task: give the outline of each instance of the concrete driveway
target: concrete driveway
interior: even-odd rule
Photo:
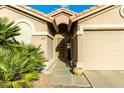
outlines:
[[[120,70],[122,71],[118,70],[113,70],[109,71],[103,70],[99,70],[95,71],[84,71],[84,73],[86,77],[90,82],[92,85],[92,87],[97,88],[124,88],[124,71]]]
[[[84,71],[84,74],[81,76],[76,76],[72,74],[69,70],[71,69],[64,64],[65,63],[59,62],[58,63],[54,72],[52,75],[52,76],[49,82],[50,85],[60,86],[67,87],[71,87],[75,88],[73,87],[88,88],[93,88],[91,87],[96,88],[124,88],[124,70],[110,70],[112,71],[104,70],[96,70]]]

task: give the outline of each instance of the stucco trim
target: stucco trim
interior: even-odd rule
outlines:
[[[119,11],[121,16],[124,17],[124,6],[121,6],[120,11]]]
[[[30,20],[26,19],[18,19],[14,21],[16,25],[17,24],[18,24],[22,22],[23,23],[24,22],[30,25],[33,32],[35,32],[36,31],[34,25]]]
[[[95,24],[93,25],[80,25],[80,29],[81,31],[84,30],[124,30],[124,24]]]
[[[32,36],[47,36],[51,38],[51,39],[55,39],[54,38],[51,34],[48,33],[50,32],[34,32],[33,31]]]
[[[69,10],[65,8],[62,8],[58,9],[54,11],[53,11],[47,15],[54,17],[52,16],[54,16],[58,14],[63,13],[63,12],[69,14],[67,15],[75,16],[77,13],[73,11]]]
[[[57,33],[58,31],[59,33],[59,29],[56,23],[55,18],[53,21],[53,25]]]
[[[79,35],[83,35],[84,29],[86,32],[86,30],[90,31],[95,30],[100,30],[98,31],[103,30],[124,30],[124,24],[95,24],[91,25],[80,25],[79,30],[80,31],[75,32],[77,33],[73,35],[72,39]]]
[[[0,9],[4,8],[6,7],[2,5],[1,7],[0,5]]]
[[[29,24],[30,25],[32,30],[31,33],[32,36],[47,36],[51,38],[52,39],[54,39],[52,35],[50,33],[46,32],[42,32],[36,31],[36,30],[33,23],[29,20],[27,19],[17,19],[16,21],[15,19],[15,24],[18,24],[22,22],[23,24],[23,22]]]
[[[83,31],[84,33],[83,29],[79,31],[78,31],[73,35],[72,39],[74,39],[76,36],[83,35]]]
[[[42,72],[42,73],[47,74],[52,74],[55,69],[56,63],[54,58],[52,59],[51,59],[46,62],[45,63],[46,67],[45,68]]]

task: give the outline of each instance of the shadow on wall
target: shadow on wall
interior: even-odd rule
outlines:
[[[61,24],[57,27],[59,27],[59,31],[60,32],[56,33],[63,36],[59,38],[58,36],[57,40],[57,44],[56,51],[58,54],[57,53],[58,60],[62,61],[63,62],[67,65],[69,65],[68,62],[68,56],[67,43],[68,32],[67,29],[68,26],[65,24]],[[63,37],[63,38],[62,39],[62,37]]]
[[[67,52],[66,54],[67,50],[66,52],[66,42],[65,38],[59,38],[58,37],[57,42],[59,42],[59,43],[56,48],[56,52],[58,52],[58,55],[57,56],[60,61],[65,62],[67,58],[66,57]]]

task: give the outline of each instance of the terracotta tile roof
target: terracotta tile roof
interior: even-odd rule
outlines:
[[[47,14],[52,17],[53,16],[61,12],[64,12],[69,14],[73,16],[76,16],[78,14],[76,12],[69,10],[65,8],[59,8],[61,9],[57,9],[57,10],[50,12],[52,13]]]
[[[46,14],[42,12],[37,10],[25,5],[17,5],[17,6],[25,9],[29,11],[37,14],[49,19],[52,20],[51,17],[50,17]]]
[[[81,16],[85,14],[95,10],[101,7],[106,6],[104,5],[98,5],[94,6],[90,8],[79,13],[77,13],[73,11],[69,10],[65,8],[61,8],[54,11],[48,14],[50,16],[51,16],[52,19],[52,16],[56,15],[58,13],[63,11],[72,15],[71,17],[70,15],[70,19],[76,19],[76,18]]]
[[[52,13],[46,14],[42,12],[37,10],[25,5],[17,5],[17,6],[25,9],[29,11],[37,14],[45,17],[46,18],[51,19],[49,20],[54,20],[54,17],[53,16],[59,13],[64,12],[69,14],[73,16],[70,16],[70,19],[73,20],[88,13],[97,9],[106,5],[97,5],[88,9],[83,11],[79,13],[77,13],[73,11],[69,10],[65,8],[61,8],[51,12]]]
[[[77,13],[68,9],[64,8],[61,8],[61,10],[68,12],[71,14],[76,15]]]
[[[105,5],[97,5],[95,6],[94,6],[88,9],[81,12],[76,15],[76,17],[71,17],[71,19],[74,19],[83,15],[90,12],[95,10]]]

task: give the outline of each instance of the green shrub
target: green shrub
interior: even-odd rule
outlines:
[[[0,63],[0,81],[6,83],[15,81],[19,80],[23,80],[30,81],[36,79],[40,78],[39,77],[39,74],[38,74],[44,67],[45,66],[44,63],[46,61],[44,57],[43,56],[43,52],[41,52],[40,47],[37,47],[37,48],[33,45],[28,45],[23,43],[18,46],[19,47],[14,47],[10,49],[8,48],[0,48],[0,60],[1,58]],[[12,83],[12,85],[17,85],[19,86],[17,82],[13,82],[15,83]]]
[[[30,72],[32,73],[28,73],[23,76],[23,79],[27,81],[33,80],[37,80],[39,78],[39,74],[36,72]]]
[[[5,82],[1,82],[0,84],[0,88],[31,88],[32,86],[31,82],[22,80],[17,80],[19,81],[15,81],[11,82],[13,81],[9,82],[11,81]]]
[[[15,25],[14,21],[10,22],[9,22],[8,18],[4,18],[0,17],[0,87],[5,88],[17,88],[22,87],[20,88],[27,87],[32,87],[30,80],[31,81],[39,78],[39,74],[42,69],[44,69],[44,63],[46,60],[43,55],[43,53],[40,48],[40,47],[41,46],[37,47],[31,44],[30,45],[22,43],[19,42],[15,40],[14,36],[16,36],[20,35],[19,30],[20,32],[20,27],[16,25]]]
[[[14,24],[14,21],[9,22],[9,19],[5,17],[0,17],[0,45],[3,45],[8,44],[12,41],[8,39],[15,37],[13,36],[17,36],[20,35],[19,30],[20,32],[20,27]]]

